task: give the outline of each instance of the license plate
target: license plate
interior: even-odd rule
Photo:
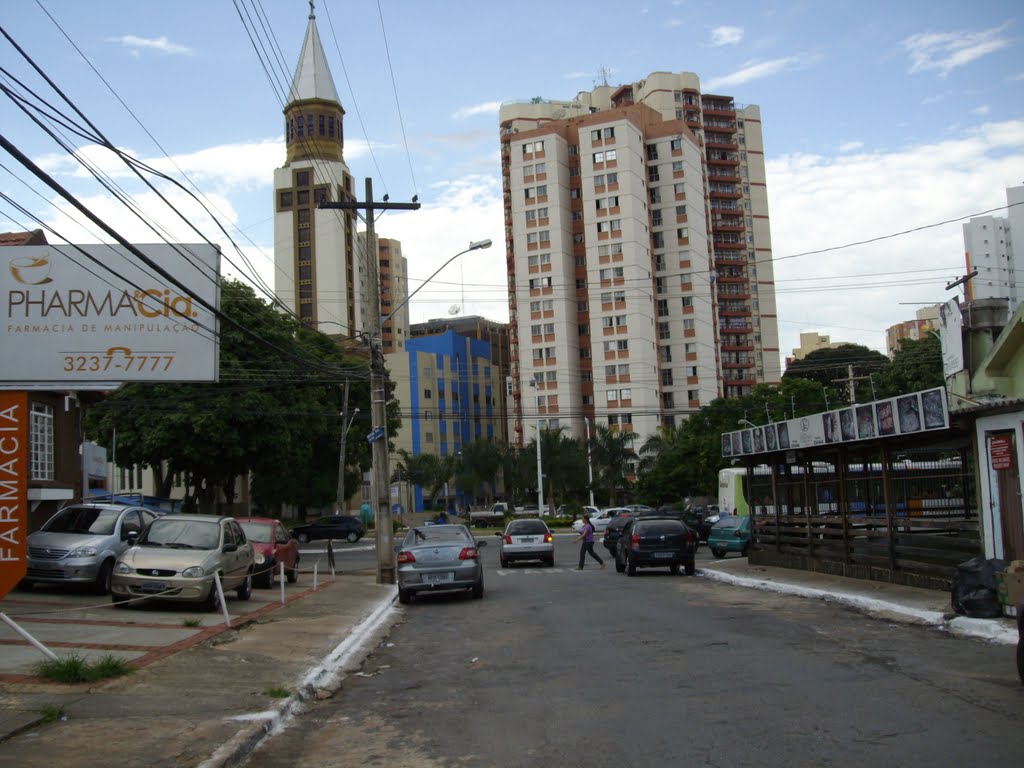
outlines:
[[[139,587],[140,591],[152,593],[164,592],[167,588],[167,583],[158,581],[143,581]]]
[[[535,541],[535,537],[520,537],[520,543],[532,543]]]
[[[450,572],[445,573],[429,574],[423,574],[423,582],[429,584],[434,584],[452,582],[454,579],[454,574]]]
[[[655,558],[670,558],[674,557],[675,553],[671,552],[655,552],[654,555]]]

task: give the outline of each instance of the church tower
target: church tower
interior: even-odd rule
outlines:
[[[284,110],[286,147],[286,163],[274,172],[274,234],[275,294],[306,324],[327,334],[350,336],[365,327],[360,270],[357,259],[355,211],[317,209],[318,201],[354,200],[353,179],[343,158],[343,110],[324,54],[311,1],[306,34]]]

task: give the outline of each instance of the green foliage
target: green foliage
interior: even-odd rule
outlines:
[[[221,281],[221,308],[224,314],[256,335],[256,339],[229,322],[220,323],[219,382],[211,384],[127,384],[87,410],[84,424],[87,437],[113,449],[115,433],[118,465],[148,465],[163,484],[158,493],[169,496],[171,476],[180,472],[190,483],[186,507],[210,509],[220,490],[231,501],[236,478],[254,474],[253,495],[260,506],[273,508],[285,503],[314,507],[332,502],[337,483],[341,401],[340,377],[351,377],[351,400],[370,412],[366,359],[347,356],[331,338],[304,328],[259,298],[249,286],[233,280]],[[370,465],[370,452],[364,438],[369,426],[368,415],[365,424],[354,423],[348,435],[346,487],[355,488]],[[389,433],[397,431],[397,412],[389,402]],[[277,349],[286,350],[307,363],[282,354]]]
[[[264,691],[264,695],[273,698],[281,699],[288,698],[292,695],[289,689],[282,687],[271,687]]]
[[[815,350],[804,357],[789,364],[782,380],[798,378],[818,383],[828,393],[829,409],[850,403],[848,380],[851,366],[855,378],[880,374],[889,364],[889,359],[883,354],[858,344],[841,344],[835,348]],[[855,381],[856,390],[870,393],[870,386],[866,380]],[[858,394],[857,400],[862,402],[872,399]]]
[[[70,683],[90,682],[129,674],[133,671],[123,660],[107,655],[91,662],[76,654],[72,654],[56,661],[48,659],[37,663],[33,668],[34,673],[40,677],[57,682]]]
[[[49,704],[41,707],[39,713],[45,723],[49,723],[61,720],[65,720],[67,716],[66,708],[62,705],[55,705]]]
[[[595,492],[600,491],[602,496],[610,506],[615,506],[618,494],[629,490],[629,482],[626,476],[628,464],[636,455],[631,443],[639,436],[634,432],[613,430],[606,426],[598,424],[592,438],[591,453],[591,463],[595,479],[594,484]]]
[[[944,386],[941,346],[938,338],[931,334],[927,334],[919,340],[905,339],[901,340],[890,365],[875,378],[878,398],[887,397]]]
[[[182,624],[185,627],[196,627],[201,626],[202,620],[198,618],[194,617],[190,617],[183,619]]]

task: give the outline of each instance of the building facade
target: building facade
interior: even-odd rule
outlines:
[[[929,333],[937,333],[939,326],[939,304],[917,310],[915,319],[902,322],[888,328],[886,332],[886,352],[891,359],[899,347],[900,341],[904,339],[919,340]]]
[[[394,441],[396,450],[403,449],[413,455],[428,453],[443,457],[456,457],[467,443],[480,440],[503,442],[504,431],[500,404],[503,392],[503,379],[500,369],[491,362],[491,348],[488,342],[448,330],[438,334],[417,336],[406,341],[405,349],[386,356],[386,364],[396,385],[395,396],[401,404],[402,427]],[[414,486],[406,490],[406,508],[412,511],[423,511],[426,489]],[[465,506],[465,500],[460,500],[459,507]],[[456,496],[453,488],[448,497]]]
[[[972,218],[962,226],[963,231],[967,274],[977,269],[978,274],[966,282],[966,300],[1001,298],[1009,299],[1009,310],[1012,314],[1020,303],[1021,291],[1016,279],[1018,275],[1024,276],[1024,254],[1014,252],[1012,235],[1015,228],[1018,233],[1024,232],[1024,185],[1006,189],[1008,215],[1004,217],[986,216]]]
[[[778,336],[759,108],[737,106],[731,97],[702,94],[696,74],[658,72],[639,83],[617,87],[602,86],[564,102],[536,100],[502,105],[500,119],[510,317],[511,441],[522,445],[524,418],[583,437],[587,418],[646,437],[664,425],[674,425],[718,396],[743,396],[756,384],[779,382]]]
[[[344,113],[328,67],[312,12],[284,111],[285,121],[286,163],[274,172],[274,232],[275,294],[303,323],[326,333],[352,336],[366,327],[365,291],[360,290],[360,275],[354,211],[316,208],[321,200],[334,202],[355,199],[353,180],[343,156],[343,121]]]

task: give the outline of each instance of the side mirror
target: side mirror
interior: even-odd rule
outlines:
[[[486,546],[488,542],[486,540],[482,540],[477,542],[476,543],[477,548],[481,548]],[[501,534],[496,534],[499,535]]]
[[[402,549],[402,545],[400,544],[395,544],[393,547],[394,552],[399,553]]]
[[[140,534],[139,531],[131,530],[126,533],[124,540],[133,545],[138,539]]]
[[[238,550],[238,545],[235,543],[226,543],[223,547],[222,552],[226,554],[226,553],[230,553],[234,552]]]
[[[500,538],[504,537],[503,536],[502,532],[495,532],[494,535]]]

